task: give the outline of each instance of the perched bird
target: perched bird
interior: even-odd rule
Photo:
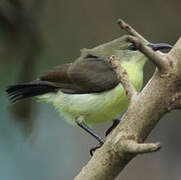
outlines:
[[[96,47],[92,49],[82,49],[80,57],[75,62],[58,66],[38,78],[32,82],[14,85],[7,87],[6,91],[8,94],[11,101],[14,102],[27,98],[36,96],[38,100],[44,101],[54,106],[60,114],[64,115],[67,121],[72,124],[76,124],[85,130],[97,139],[102,145],[105,141],[91,130],[89,126],[98,123],[109,121],[115,119],[128,105],[128,99],[125,93],[124,89],[112,67],[108,59],[113,55],[120,59],[120,62],[123,68],[127,71],[129,78],[138,92],[142,88],[143,76],[143,67],[147,59],[142,53],[137,50],[131,43],[127,42],[127,36],[123,36],[119,38]],[[156,43],[158,44],[149,43],[149,46],[156,50],[171,48],[172,46],[166,43]]]

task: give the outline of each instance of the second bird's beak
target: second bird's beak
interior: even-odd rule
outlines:
[[[167,43],[151,43],[147,46],[150,46],[154,51],[166,49],[171,49],[173,46]]]

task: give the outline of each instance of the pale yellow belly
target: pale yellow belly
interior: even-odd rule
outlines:
[[[58,111],[61,114],[65,116],[69,123],[70,121],[72,125],[76,123],[74,122],[80,117],[85,120],[83,121],[89,125],[90,125],[107,121],[112,120],[118,116],[126,107],[127,109],[128,101],[125,92],[121,84],[118,84],[114,89],[104,92],[100,93],[84,94],[65,94],[60,91],[56,93],[51,93],[40,96],[39,95],[39,99],[47,102],[54,105],[54,106]],[[142,71],[137,71],[137,69],[132,69],[132,74],[130,73],[129,68],[127,68],[129,77],[132,82],[138,91],[139,90],[140,90],[142,86]]]
[[[82,117],[84,118],[85,123],[92,125],[92,124],[99,123],[111,120],[118,116],[127,106],[128,105],[128,101],[124,91],[121,84],[115,88],[109,91],[103,93],[85,94],[73,95],[75,94],[65,94],[61,92],[61,91],[55,94],[51,93],[41,96],[40,99],[45,101],[54,105],[57,110],[62,114],[69,120],[73,120],[74,121],[81,116]]]

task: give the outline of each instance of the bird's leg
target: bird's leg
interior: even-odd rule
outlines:
[[[82,121],[81,123],[77,123],[77,125],[83,129],[96,139],[97,139],[97,141],[101,144],[105,143],[104,142],[104,139],[102,138],[98,135],[84,123]]]
[[[100,145],[91,149],[90,152],[91,156],[92,156],[94,151],[99,148],[104,144],[104,139],[98,135],[84,123],[82,122],[77,122],[77,125],[87,132],[97,140],[100,144]]]
[[[111,133],[113,129],[115,129],[118,124],[119,124],[120,120],[121,119],[115,119],[114,118],[113,123],[110,128],[109,127],[105,133],[105,136],[107,136]]]

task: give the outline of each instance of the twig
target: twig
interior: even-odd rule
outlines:
[[[158,51],[154,51],[151,47],[148,46],[150,45],[145,45],[145,43],[139,39],[135,37],[131,36],[130,37],[129,35],[127,40],[135,45],[136,48],[138,49],[154,63],[162,72],[163,74],[166,70],[167,72],[168,66],[168,61],[165,60],[165,54],[162,53]]]
[[[109,60],[111,63],[114,69],[117,74],[118,78],[121,82],[126,92],[126,94],[129,100],[131,100],[132,97],[137,94],[137,92],[135,88],[129,79],[128,75],[125,69],[121,66],[120,61],[117,57],[116,59],[116,56],[112,55]]]
[[[140,144],[132,140],[127,140],[120,142],[120,145],[123,147],[122,150],[128,153],[142,154],[145,153],[155,152],[159,150],[160,150],[161,147],[160,143],[140,143]]]
[[[135,47],[148,57],[160,70],[163,74],[164,73],[167,71],[168,63],[169,62],[165,61],[164,56],[162,53],[155,51],[151,50],[153,49],[149,47],[148,41],[132,27],[128,24],[126,23],[121,19],[119,19],[118,22],[119,26],[133,36],[128,36],[128,38],[127,40],[135,45]],[[148,45],[146,45],[147,43]]]
[[[145,38],[136,31],[135,31],[133,27],[132,27],[128,24],[123,21],[125,20],[120,19],[119,18],[117,22],[119,26],[123,29],[128,32],[128,34],[132,35],[132,36],[136,37],[145,42],[148,42]]]

